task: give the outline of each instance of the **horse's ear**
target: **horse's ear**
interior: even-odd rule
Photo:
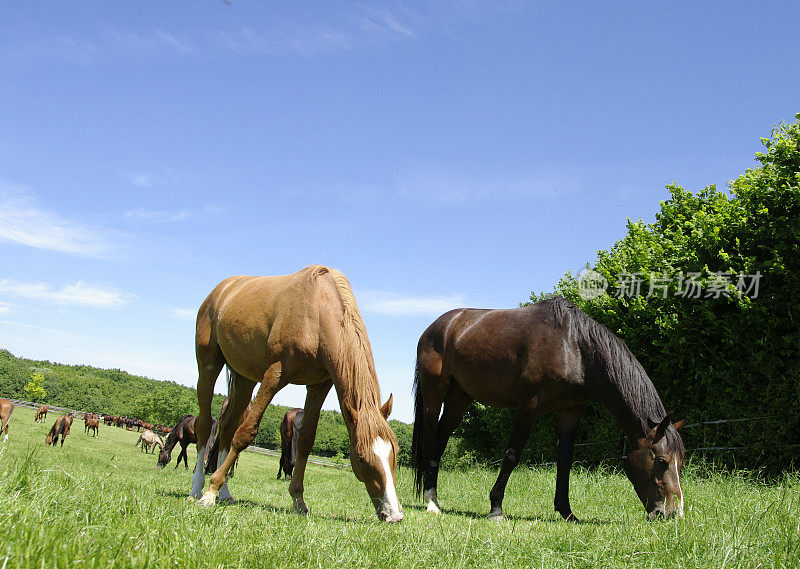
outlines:
[[[670,425],[670,414],[667,414],[665,418],[659,424],[651,433],[653,434],[653,443],[657,442],[663,438],[665,434],[667,429]]]
[[[348,402],[342,402],[342,413],[347,423],[348,421],[354,425],[356,425],[358,418],[357,412],[355,410]]]
[[[382,416],[383,414],[384,419],[388,419],[388,418],[391,413],[393,405],[393,394],[390,394],[389,398],[384,405],[380,409]]]
[[[686,423],[687,419],[686,418],[682,420],[672,424],[673,427],[676,431],[681,429],[684,425]]]

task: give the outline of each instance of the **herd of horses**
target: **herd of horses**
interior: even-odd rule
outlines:
[[[380,520],[397,523],[405,517],[396,490],[398,443],[387,421],[392,409],[392,394],[382,403],[369,337],[347,278],[335,269],[314,265],[292,275],[272,277],[233,276],[216,285],[198,311],[195,342],[199,415],[183,417],[160,446],[158,467],[168,464],[174,447],[181,444],[180,460],[188,470],[187,445],[196,444],[197,453],[190,498],[204,505],[233,500],[227,483],[239,454],[253,442],[267,405],[278,391],[290,383],[307,386],[305,407],[288,411],[281,426],[282,450],[278,474],[290,477],[289,492],[295,512],[308,513],[304,495],[304,477],[323,402],[331,387],[335,389],[351,443],[350,461],[354,475],[362,482]],[[554,298],[516,309],[456,309],[443,314],[424,331],[418,343],[414,382],[414,417],[412,455],[415,487],[429,513],[441,513],[437,492],[439,464],[449,439],[472,402],[514,410],[514,419],[497,480],[489,494],[491,519],[503,519],[502,505],[508,478],[520,459],[534,420],[546,413],[557,415],[558,439],[554,508],[565,520],[576,521],[569,502],[569,478],[577,425],[588,402],[595,399],[607,407],[632,444],[623,467],[650,520],[683,515],[684,497],[679,478],[686,454],[679,431],[684,421],[673,424],[649,376],[622,340],[565,299]],[[223,367],[227,367],[228,398],[217,423],[210,413],[214,386]],[[0,400],[0,415],[7,434],[7,415]],[[205,473],[212,476],[205,490]]]

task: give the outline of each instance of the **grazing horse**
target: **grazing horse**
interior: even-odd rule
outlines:
[[[300,430],[303,420],[303,410],[299,408],[292,408],[286,412],[280,426],[281,442],[281,454],[277,479],[280,479],[283,472],[286,478],[292,477],[292,471],[296,462],[297,452],[297,444]]]
[[[0,433],[4,434],[3,440],[4,444],[8,439],[8,433],[9,427],[8,425],[10,417],[14,409],[14,403],[7,399],[0,399]]]
[[[678,430],[684,421],[672,425],[654,386],[637,359],[617,336],[564,299],[556,298],[513,310],[456,309],[441,316],[422,334],[418,344],[415,383],[415,414],[412,449],[416,491],[422,491],[428,512],[438,513],[437,484],[439,462],[448,440],[473,399],[486,405],[515,409],[515,418],[497,481],[490,492],[491,518],[503,518],[502,502],[508,478],[519,460],[535,418],[546,413],[557,413],[558,441],[555,509],[567,520],[575,520],[567,494],[576,427],[587,402],[594,397],[607,407],[632,443],[624,468],[651,521],[659,516],[683,515],[683,495],[678,477],[686,454]]]
[[[200,412],[196,422],[200,442],[211,429],[211,404],[214,385],[223,366],[228,364],[230,413],[221,420],[218,468],[211,477],[209,488],[203,493],[204,480],[202,468],[197,468],[193,476],[192,495],[205,505],[213,504],[219,494],[221,500],[231,500],[226,482],[229,470],[238,456],[254,439],[265,409],[277,392],[290,383],[305,385],[307,389],[303,426],[299,435],[297,459],[289,489],[295,511],[307,514],[308,508],[303,498],[303,482],[307,461],[315,436],[321,407],[330,388],[335,385],[351,444],[350,458],[355,476],[364,483],[379,520],[398,522],[404,517],[395,488],[398,444],[387,420],[392,404],[392,396],[381,408],[380,391],[368,336],[349,283],[339,271],[320,266],[311,266],[293,275],[273,277],[232,276],[215,287],[199,308],[196,332],[196,355],[199,375],[197,389]],[[260,386],[249,413],[244,411],[258,382]],[[198,442],[198,466],[204,452],[203,443]]]
[[[46,418],[48,410],[48,409],[47,405],[41,405],[37,412],[35,416],[35,422],[38,423],[42,422],[43,423]]]
[[[171,461],[171,452],[176,445],[180,443],[181,449],[175,467],[177,469],[182,459],[188,470],[187,447],[191,444],[197,444],[197,438],[195,429],[196,421],[196,417],[192,415],[186,415],[171,429],[166,438],[158,459],[157,464],[158,468],[163,468]],[[205,447],[211,449],[213,445],[213,439]]]
[[[46,445],[53,445],[54,448],[57,445],[59,436],[61,436],[61,446],[63,446],[66,436],[69,434],[71,426],[73,422],[73,413],[69,413],[68,415],[64,415],[56,419],[54,424],[46,437]]]
[[[162,452],[164,448],[164,441],[159,436],[149,429],[145,429],[140,435],[136,443],[136,447],[141,444],[141,450],[148,454],[152,448],[153,453],[157,445]]]
[[[90,431],[94,430],[94,437],[99,436],[99,427],[101,420],[97,417],[91,414],[89,414],[84,416],[85,428],[85,435],[89,433]]]

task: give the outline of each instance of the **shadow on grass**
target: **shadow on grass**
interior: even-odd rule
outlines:
[[[567,522],[559,515],[552,515],[548,516],[542,515],[533,515],[523,516],[506,514],[506,521],[534,521],[564,524],[587,525],[609,525],[616,522],[610,520],[594,519],[578,519]],[[479,520],[488,519],[488,514],[481,514],[474,512],[462,510],[455,508],[442,509],[442,515],[454,515]],[[409,509],[421,511],[426,511],[426,507],[421,505],[411,504],[403,504],[403,509]]]
[[[283,514],[299,516],[291,507],[285,506],[276,506],[269,504],[248,499],[236,499],[233,503],[219,502],[216,507],[248,508],[261,510],[277,514]],[[337,515],[328,515],[313,511],[308,515],[318,519],[367,525],[375,523],[378,519],[367,519]],[[167,497],[183,499],[187,499],[188,495],[184,492],[169,490],[158,490],[156,493],[162,496]]]

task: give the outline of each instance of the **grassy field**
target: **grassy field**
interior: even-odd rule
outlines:
[[[83,435],[83,422],[77,420],[63,448],[44,447],[44,437],[55,419],[52,413],[45,424],[33,424],[33,411],[18,407],[12,416],[10,440],[0,447],[0,568],[279,567],[283,566],[432,567],[800,567],[800,479],[788,476],[780,485],[764,485],[744,476],[704,475],[690,464],[682,478],[688,506],[685,519],[648,523],[630,484],[619,474],[577,469],[572,478],[572,507],[586,523],[566,524],[552,512],[554,469],[519,469],[511,478],[504,506],[509,519],[502,523],[487,521],[488,493],[496,474],[490,470],[441,473],[439,496],[446,513],[437,517],[426,514],[411,489],[412,475],[407,469],[400,472],[399,491],[406,517],[400,525],[378,523],[364,488],[349,471],[310,466],[306,480],[306,498],[312,514],[304,518],[291,512],[286,480],[276,480],[277,460],[245,452],[231,486],[238,503],[205,509],[187,502],[191,474],[183,469],[156,470],[156,456],[143,454],[133,446],[139,434],[103,426],[97,439]]]

